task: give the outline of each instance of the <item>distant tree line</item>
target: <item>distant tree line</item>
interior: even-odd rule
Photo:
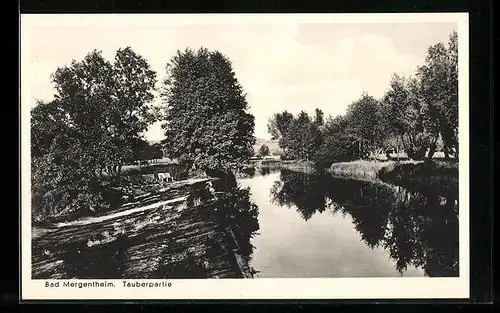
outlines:
[[[446,159],[452,156],[458,159],[458,56],[457,33],[453,32],[449,37],[448,44],[438,43],[428,49],[424,65],[418,67],[414,77],[404,77],[394,73],[389,89],[381,99],[377,99],[364,92],[359,99],[350,104],[345,114],[334,118],[330,116],[325,119],[321,110],[317,109],[313,118],[303,111],[296,116],[286,111],[273,115],[268,122],[268,131],[274,140],[278,140],[284,159],[312,160],[319,168],[324,168],[335,162],[348,161],[367,157],[375,154],[382,149],[391,147],[403,150],[411,160],[431,159],[440,144]]]

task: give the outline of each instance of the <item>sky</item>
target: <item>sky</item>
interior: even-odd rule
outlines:
[[[408,22],[344,23],[312,20],[281,23],[267,19],[261,22],[244,22],[224,23],[217,19],[196,23],[189,19],[175,23],[143,23],[113,23],[111,18],[109,23],[80,23],[60,24],[56,22],[32,24],[24,30],[25,53],[24,73],[29,76],[29,102],[34,106],[37,100],[51,100],[55,91],[49,76],[58,68],[69,64],[73,59],[80,60],[88,53],[95,49],[102,51],[105,58],[112,60],[117,49],[129,46],[145,58],[156,72],[159,82],[165,77],[165,66],[178,49],[205,47],[212,50],[219,50],[231,60],[236,76],[247,95],[250,111],[256,118],[255,134],[257,138],[268,139],[267,121],[273,114],[286,110],[295,114],[303,110],[313,114],[315,107],[323,110],[325,114],[335,116],[344,113],[348,105],[360,97],[364,91],[377,98],[382,97],[388,87],[392,74],[413,75],[418,65],[423,65],[428,47],[438,42],[446,43],[450,34],[457,29],[457,24],[452,22]],[[160,140],[164,137],[159,123],[155,123],[144,135],[150,140]]]

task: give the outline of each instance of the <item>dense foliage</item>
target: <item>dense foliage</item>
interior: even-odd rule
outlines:
[[[138,140],[133,149],[133,161],[144,160],[158,160],[163,158],[163,151],[161,143],[155,143],[151,144],[145,140]]]
[[[447,159],[451,156],[458,158],[458,66],[457,33],[455,32],[450,35],[447,47],[442,43],[437,43],[428,49],[424,65],[417,68],[415,77],[404,77],[394,74],[391,80],[389,89],[381,99],[377,99],[364,92],[359,99],[350,104],[345,114],[334,118],[328,117],[324,123],[323,113],[317,109],[315,118],[310,118],[304,110],[296,116],[286,111],[274,114],[268,122],[268,130],[273,139],[277,139],[286,159],[312,160],[318,169],[323,169],[336,162],[367,158],[390,148],[399,151],[404,151],[410,159],[418,160],[431,159],[437,149],[442,149]]]
[[[201,47],[198,51],[187,49],[183,52],[179,51],[167,65],[167,72],[168,76],[164,83],[165,87],[164,95],[166,107],[166,119],[163,126],[168,144],[166,148],[169,157],[191,164],[196,168],[226,171],[236,164],[241,164],[248,160],[253,153],[253,146],[255,142],[254,131],[254,116],[247,112],[248,106],[245,96],[232,68],[230,60],[219,51],[210,51]]]
[[[111,200],[104,184],[118,182],[123,164],[133,158],[142,134],[155,119],[156,111],[151,104],[156,77],[155,72],[151,70],[146,60],[128,47],[117,51],[113,63],[105,60],[100,52],[94,50],[81,61],[73,61],[70,65],[58,68],[52,76],[56,89],[54,101],[38,103],[31,111],[32,183],[34,217],[42,219],[47,216],[54,216],[73,211],[98,211],[109,206]]]

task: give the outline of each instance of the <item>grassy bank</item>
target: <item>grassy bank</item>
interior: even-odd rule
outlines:
[[[378,179],[378,175],[380,171],[384,168],[391,169],[395,166],[396,162],[392,161],[374,161],[359,160],[355,161],[335,163],[326,171],[334,176],[341,177],[357,179]]]
[[[394,183],[405,186],[408,185],[413,185],[426,186],[429,188],[458,188],[458,163],[454,162],[436,161],[430,162],[409,163],[395,164],[389,167],[385,167],[380,170],[378,176],[381,180]]]
[[[402,161],[398,163],[394,161],[372,161],[358,160],[358,161],[335,163],[326,171],[334,176],[357,179],[370,179],[375,180],[379,179],[388,182],[403,184],[411,184],[415,183],[428,184],[438,184],[443,182],[452,183],[458,183],[458,163],[439,161],[426,162],[420,161]]]

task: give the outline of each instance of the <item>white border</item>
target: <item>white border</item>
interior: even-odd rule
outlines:
[[[468,13],[423,13],[417,14],[219,14],[188,15],[184,14],[156,14],[44,15],[21,14],[21,139],[22,183],[21,187],[22,205],[22,256],[21,299],[25,300],[108,299],[113,300],[136,299],[173,299],[178,300],[201,299],[377,299],[458,298],[469,298],[469,124],[468,27]],[[30,99],[29,90],[30,78],[26,67],[22,65],[29,55],[29,30],[33,27],[56,25],[60,27],[78,26],[89,23],[93,25],[138,26],[155,25],[162,26],[179,23],[215,23],[278,23],[282,24],[302,22],[313,23],[434,23],[453,22],[458,24],[459,60],[459,138],[460,142],[459,187],[459,247],[460,269],[458,278],[341,278],[303,279],[274,279],[172,280],[172,288],[124,288],[121,280],[105,280],[116,284],[116,288],[44,288],[45,280],[31,280],[31,237],[30,200],[31,196],[30,179],[30,126],[29,116],[30,104],[24,101]],[[159,280],[140,280],[150,282]]]

